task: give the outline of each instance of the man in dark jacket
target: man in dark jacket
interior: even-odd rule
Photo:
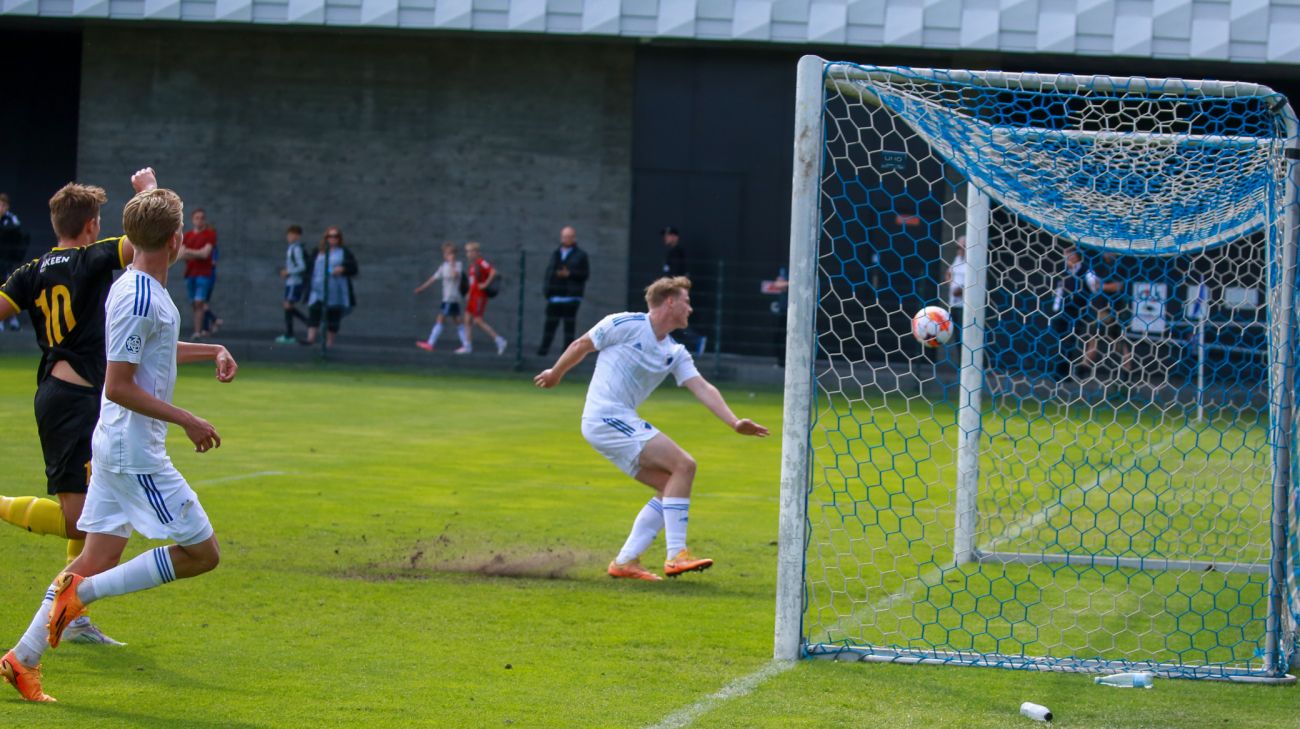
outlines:
[[[540,357],[547,355],[560,321],[564,323],[564,340],[562,348],[566,348],[576,338],[576,314],[581,303],[589,271],[588,254],[578,247],[576,230],[569,225],[561,230],[561,245],[552,255],[545,272],[545,295],[547,299],[543,337],[537,353]]]
[[[686,252],[680,241],[680,235],[678,229],[673,226],[667,226],[661,230],[661,234],[665,248],[665,260],[662,270],[662,275],[668,277],[689,276]]]
[[[680,239],[680,233],[676,226],[665,226],[661,231],[661,235],[664,245],[664,262],[661,275],[668,277],[685,276],[690,277],[687,262],[687,253]],[[686,347],[694,356],[702,356],[707,342],[707,337],[702,336],[689,327],[673,332],[672,336]]]

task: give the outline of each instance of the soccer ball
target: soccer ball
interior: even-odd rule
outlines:
[[[941,346],[949,342],[954,332],[954,326],[949,312],[941,307],[933,306],[928,306],[919,311],[912,319],[912,334],[917,341],[924,346],[933,348]]]

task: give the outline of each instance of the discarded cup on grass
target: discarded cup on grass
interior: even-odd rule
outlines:
[[[1121,687],[1152,688],[1154,675],[1150,672],[1128,672],[1094,677],[1094,684]]]
[[[1051,722],[1053,717],[1052,713],[1047,707],[1029,702],[1023,702],[1020,708],[1020,713],[1026,717],[1036,721],[1047,722]]]

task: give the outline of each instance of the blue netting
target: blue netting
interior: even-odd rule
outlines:
[[[993,87],[975,75],[862,67],[861,73],[845,74],[845,80],[893,111],[947,161],[1002,205],[1053,234],[1093,247],[1157,253],[1194,250],[1219,244],[1259,230],[1267,219],[1279,176],[1280,149],[1286,135],[1272,110],[1281,96],[1225,98],[1171,90],[1175,83],[1136,79],[1109,80],[1104,91],[1070,85],[1063,89]]]

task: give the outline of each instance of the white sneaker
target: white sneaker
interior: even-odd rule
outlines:
[[[472,353],[472,348],[463,346],[454,351],[454,354],[463,355]]]
[[[497,355],[503,355],[507,347],[507,340],[502,337],[497,337],[496,342]]]
[[[120,646],[125,646],[126,644],[109,637],[93,624],[87,616],[81,616],[70,623],[64,630],[62,640],[85,644]]]

